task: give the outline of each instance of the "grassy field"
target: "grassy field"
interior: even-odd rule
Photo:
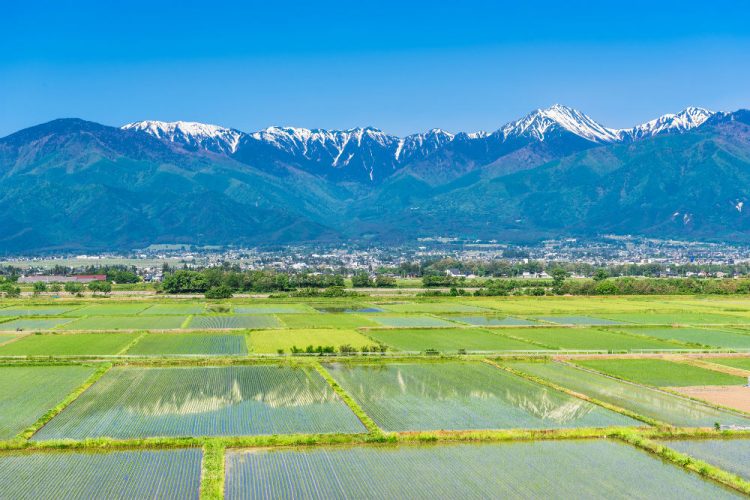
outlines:
[[[278,328],[282,326],[279,320],[273,315],[257,315],[220,315],[194,316],[187,327],[193,329],[259,329]]]
[[[733,440],[721,439],[704,439],[702,440],[678,440],[662,441],[661,444],[678,451],[705,461],[750,481],[750,440],[744,439]]]
[[[576,361],[576,364],[621,378],[642,384],[661,387],[680,386],[726,385],[744,385],[748,381],[744,378],[719,372],[686,364],[678,363],[656,359],[608,359],[604,360],[586,360]]]
[[[84,366],[49,366],[45,367],[9,366],[0,366],[0,439],[9,439],[16,435],[32,424],[48,410],[64,399],[66,395],[84,382],[94,372],[95,368]]]
[[[11,343],[0,346],[0,356],[41,356],[64,355],[96,355],[100,354],[109,355],[116,354],[121,351],[137,338],[138,333],[83,333],[79,334],[33,334]]]
[[[144,330],[179,329],[188,317],[178,316],[153,316],[149,317],[131,316],[123,316],[119,317],[111,316],[101,316],[99,317],[85,317],[63,325],[61,328],[65,330],[92,330],[96,331],[113,330]]]
[[[656,339],[623,335],[600,329],[580,328],[520,328],[516,329],[510,328],[502,330],[504,334],[554,349],[587,350],[620,350],[643,349],[675,349],[684,348],[684,346]]]
[[[616,425],[639,425],[635,421],[560,392],[536,384],[483,363],[435,363],[354,365],[334,364],[328,366],[331,375],[350,394],[381,428],[390,431],[489,429],[596,427]]]
[[[711,427],[718,422],[723,425],[731,425],[750,426],[750,419],[667,393],[578,369],[569,365],[560,363],[526,362],[511,362],[506,365],[524,372],[551,381],[556,384],[599,400],[637,413],[656,420],[674,425],[690,427]]]
[[[138,498],[199,499],[202,454],[200,449],[183,449],[179,450],[141,450],[117,451],[106,453],[75,452],[37,453],[13,453],[0,455],[0,482],[3,486],[1,496],[5,498],[90,498]]]
[[[389,329],[383,330],[371,329],[366,332],[369,337],[400,351],[414,351],[419,352],[431,349],[447,353],[455,353],[461,350],[472,351],[538,350],[543,349],[537,345],[519,341],[485,330],[473,328],[455,329]]]
[[[332,346],[337,349],[343,345],[351,345],[357,349],[374,344],[372,340],[353,330],[337,329],[316,329],[310,330],[298,329],[290,330],[262,330],[254,331],[249,334],[249,342],[251,351],[257,353],[276,353],[280,348],[286,353],[290,353],[293,346],[304,349],[308,346]]]
[[[142,338],[126,352],[130,355],[238,355],[247,354],[247,347],[244,334],[236,334],[184,333],[177,334],[168,333],[164,334],[148,334]]]
[[[616,498],[620,497],[673,499],[696,498],[732,498],[733,494],[719,486],[621,443],[597,440],[490,444],[459,444],[435,446],[363,447],[340,447],[305,450],[234,450],[228,453],[226,468],[226,499],[262,498],[310,498],[319,499],[342,498],[463,498]]]
[[[157,436],[233,436],[269,434],[364,432],[364,427],[314,369],[274,366],[233,366],[228,367],[150,368],[114,368],[33,436],[33,440],[64,439],[79,439],[105,437],[124,439]]]

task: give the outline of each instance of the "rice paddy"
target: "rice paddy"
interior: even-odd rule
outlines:
[[[709,362],[714,363],[744,370],[750,371],[750,358],[711,358]]]
[[[511,362],[507,365],[522,371],[548,380],[567,388],[605,402],[669,424],[688,427],[712,427],[717,423],[724,425],[750,426],[750,418],[709,406],[664,392],[579,369],[563,363],[523,362]]]
[[[157,303],[146,309],[140,314],[145,315],[183,315],[200,314],[206,312],[205,304],[191,304],[169,303]]]
[[[311,369],[276,366],[233,366],[225,367],[114,368],[35,434],[33,440],[64,439],[80,439],[106,437],[119,439],[166,436],[234,436],[268,434],[321,433],[351,433],[364,432],[365,428],[318,373]]]
[[[37,367],[23,366],[0,366],[0,439],[10,439],[31,425],[47,411],[64,399],[67,395],[80,385],[96,370],[92,367],[72,365],[74,366],[41,366]]]
[[[320,313],[316,314],[290,314],[278,315],[278,317],[289,329],[313,329],[317,328],[332,329],[336,328],[349,329],[354,329],[362,327],[366,327],[377,326],[377,323],[366,317],[359,314],[339,313],[341,314],[329,314]]]
[[[0,324],[0,330],[30,331],[51,330],[57,327],[68,323],[73,320],[70,318],[57,318],[51,319],[37,318],[35,319],[17,319],[1,323]]]
[[[743,385],[747,382],[745,378],[682,363],[677,363],[664,360],[654,359],[607,359],[603,360],[586,360],[576,361],[576,364],[602,372],[620,378],[647,385],[663,387],[678,386]]]
[[[674,435],[729,438],[750,428],[750,356],[737,353],[750,349],[750,299],[679,297],[408,297],[400,289],[389,303],[380,297],[292,299],[229,299],[218,302],[157,297],[145,300],[34,297],[8,300],[0,311],[0,381],[0,498],[220,497],[224,485],[227,498],[319,498],[588,497],[721,497],[735,492],[707,479],[714,478],[747,492],[709,467],[706,471],[654,448],[664,461],[641,450],[652,445],[639,438],[664,439]],[[710,448],[689,450],[689,454],[747,478],[745,440],[725,439]],[[387,351],[367,352],[375,345],[388,346]]]
[[[59,356],[82,355],[113,355],[119,353],[138,337],[137,333],[82,333],[80,334],[33,334],[8,344],[0,346],[0,356]]]
[[[750,481],[750,440],[746,439],[701,439],[699,440],[676,440],[662,441],[661,444],[692,457],[702,460]]]
[[[180,450],[139,450],[115,451],[107,453],[77,452],[10,453],[0,454],[0,483],[3,489],[0,494],[3,498],[24,499],[64,498],[69,499],[161,498],[170,499],[199,499],[199,493],[202,455],[200,449],[184,449]]]
[[[378,316],[371,316],[371,319],[376,322],[381,326],[399,328],[414,328],[435,327],[440,328],[456,326],[456,324],[436,317],[414,315],[416,316],[392,316],[380,315]]]
[[[483,363],[455,363],[390,364],[362,365],[332,364],[328,366],[330,374],[361,406],[381,428],[389,431],[489,429],[599,427],[618,425],[640,425],[633,420],[554,390],[547,388]]]
[[[614,325],[621,324],[620,322],[611,320],[586,316],[540,316],[533,319],[561,325],[590,325],[588,326]]]
[[[242,355],[247,354],[247,347],[244,335],[238,334],[227,335],[221,334],[182,333],[178,334],[165,333],[163,334],[148,334],[142,338],[132,347],[127,351],[127,355]]]
[[[30,306],[26,307],[12,307],[0,308],[0,316],[58,316],[74,309],[74,307],[42,306]]]
[[[187,327],[193,329],[259,329],[278,328],[282,326],[278,319],[272,315],[222,315],[194,316]]]
[[[235,450],[228,453],[226,467],[226,499],[258,498],[311,498],[320,499],[343,498],[453,498],[472,499],[495,498],[651,498],[670,499],[735,497],[733,493],[684,470],[623,444],[610,441],[585,441],[526,442],[491,444],[462,444],[426,446],[321,448],[308,450]]]
[[[529,326],[538,324],[538,323],[530,320],[511,317],[489,316],[446,316],[445,319],[455,322],[464,323],[474,326],[483,326],[487,327],[498,326]]]
[[[663,327],[659,328],[631,328],[619,330],[612,330],[638,335],[642,335],[663,340],[680,342],[697,346],[707,346],[717,348],[744,349],[750,349],[750,334],[746,333],[729,331],[712,328],[674,328]]]
[[[337,350],[343,345],[348,345],[357,349],[374,344],[369,338],[353,330],[337,329],[325,329],[303,330],[262,330],[254,331],[249,334],[250,351],[257,353],[276,353],[280,350],[286,353],[290,353],[293,346],[304,350],[307,346],[332,346]]]
[[[654,349],[659,350],[684,348],[684,346],[656,339],[639,336],[630,336],[599,329],[575,328],[556,328],[541,328],[505,329],[502,333],[510,336],[551,349],[584,350],[623,351],[645,349]]]
[[[420,352],[428,350],[449,353],[480,351],[511,351],[518,350],[522,351],[544,349],[536,345],[506,337],[501,334],[475,328],[453,329],[387,329],[383,330],[371,329],[367,331],[368,337],[380,343],[385,344],[398,351]]]
[[[153,316],[149,317],[135,316],[123,316],[119,317],[111,316],[101,316],[99,317],[84,317],[64,325],[60,328],[67,330],[92,330],[96,331],[113,330],[148,330],[179,329],[186,321],[188,317],[178,316]]]

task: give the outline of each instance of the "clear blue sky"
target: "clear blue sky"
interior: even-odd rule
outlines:
[[[57,117],[79,117],[112,125],[145,119],[205,121],[251,131],[273,125],[337,128],[371,125],[399,135],[436,127],[454,131],[493,130],[533,109],[558,102],[576,107],[608,126],[623,127],[692,105],[727,110],[750,106],[750,2],[744,0],[595,2],[561,1],[509,2],[474,0],[470,2],[374,1],[193,2],[24,0],[4,3],[0,17],[0,136]]]

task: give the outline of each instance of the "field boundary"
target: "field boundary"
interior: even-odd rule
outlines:
[[[312,365],[320,376],[322,377],[357,417],[370,434],[378,436],[384,435],[384,431],[379,427],[348,392],[343,389],[333,377],[325,368],[321,363],[317,362]]]
[[[615,437],[637,448],[647,452],[689,471],[696,473],[702,477],[724,485],[740,492],[746,495],[750,495],[750,483],[736,475],[705,462],[656,442],[639,434],[626,431],[615,433]]]

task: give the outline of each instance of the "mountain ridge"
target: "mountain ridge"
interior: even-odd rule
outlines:
[[[648,122],[654,136],[611,142],[605,132],[596,142],[548,121],[549,116],[530,116],[518,134],[451,134],[435,128],[409,142],[373,128],[353,129],[337,137],[303,133],[289,150],[245,135],[237,135],[235,151],[219,148],[212,141],[177,143],[186,131],[206,133],[206,139],[226,139],[228,128],[206,128],[186,122],[172,128],[177,139],[158,137],[136,127],[117,128],[77,119],[62,119],[21,130],[0,140],[0,253],[87,251],[140,248],[157,242],[257,246],[311,242],[404,243],[427,235],[528,242],[551,237],[595,237],[601,234],[629,234],[663,238],[750,241],[750,111],[720,112],[709,116],[695,108],[666,120]],[[289,132],[277,131],[283,141]]]

